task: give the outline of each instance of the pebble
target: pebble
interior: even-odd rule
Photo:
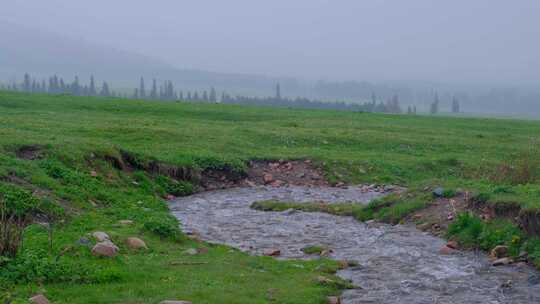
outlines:
[[[84,237],[82,237],[77,241],[77,245],[84,246],[88,246],[92,243],[91,242],[88,238]]]

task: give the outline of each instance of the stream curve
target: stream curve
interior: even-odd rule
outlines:
[[[394,226],[382,224],[368,225],[352,218],[320,213],[308,213],[290,210],[282,212],[264,212],[250,209],[252,202],[272,199],[299,202],[323,201],[329,203],[351,202],[365,204],[383,194],[377,192],[361,191],[361,187],[336,188],[291,186],[279,188],[267,187],[237,188],[207,192],[176,199],[170,203],[171,212],[180,220],[183,230],[187,233],[197,233],[203,240],[213,243],[226,244],[252,254],[262,254],[266,249],[278,248],[281,252],[280,258],[314,258],[303,253],[300,249],[312,245],[323,245],[332,249],[331,258],[339,260],[351,260],[359,262],[359,266],[337,272],[341,278],[349,279],[359,288],[345,291],[341,297],[342,303],[350,304],[371,303],[404,303],[408,304],[441,303],[540,303],[540,284],[536,284],[539,276],[537,271],[527,266],[492,267],[486,255],[480,252],[462,252],[452,255],[440,255],[439,250],[447,242],[409,226],[399,225]]]

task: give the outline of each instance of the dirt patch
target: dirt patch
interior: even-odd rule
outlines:
[[[535,209],[523,209],[520,204],[511,202],[496,202],[496,203],[474,200],[468,191],[460,194],[453,198],[439,198],[432,202],[428,207],[417,212],[405,218],[403,222],[415,224],[420,230],[427,231],[437,236],[441,236],[445,234],[449,226],[456,218],[459,213],[467,212],[471,212],[478,216],[485,221],[489,221],[495,219],[504,219],[512,222],[517,225],[530,236],[540,236],[540,211]]]
[[[230,168],[223,168],[221,169],[206,169],[200,174],[199,181],[200,186],[202,191],[209,191],[219,189],[224,189],[242,186],[249,186],[249,183],[247,179],[248,175],[244,172],[239,172]]]
[[[102,157],[118,170],[131,172],[135,170],[142,170],[154,175],[165,175],[177,180],[189,181],[199,186],[199,191],[207,191],[237,187],[264,185],[278,187],[291,185],[298,186],[329,186],[328,182],[325,178],[322,170],[314,165],[312,161],[308,160],[281,161],[252,161],[248,163],[248,168],[245,172],[231,167],[215,168],[209,168],[201,171],[194,168],[176,166],[164,163],[151,159],[146,159],[132,153],[122,150],[120,150],[118,155],[102,155]],[[345,186],[343,183],[336,186]]]
[[[321,169],[316,167],[310,160],[303,160],[289,161],[282,160],[278,161],[251,161],[248,173],[248,180],[254,184],[278,186],[292,185],[299,186],[328,186],[329,184],[326,180]]]
[[[26,145],[18,148],[15,153],[18,158],[28,160],[32,160],[41,159],[42,155],[43,147],[39,145]]]
[[[407,223],[412,223],[416,225],[418,229],[429,232],[436,236],[443,236],[446,232],[449,226],[457,216],[460,213],[472,210],[468,193],[462,193],[453,198],[439,198],[434,201],[427,207],[406,217],[404,220]]]
[[[323,171],[313,165],[312,161],[308,160],[301,160],[289,161],[282,160],[278,161],[252,161],[247,165],[249,166],[246,172],[239,172],[226,168],[218,170],[214,169],[204,170],[200,176],[200,184],[203,191],[209,191],[219,189],[225,189],[235,187],[239,187],[265,185],[276,187],[289,186],[328,186],[329,184],[324,177]]]

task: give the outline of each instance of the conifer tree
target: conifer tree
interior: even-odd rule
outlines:
[[[434,99],[433,103],[431,104],[430,111],[431,114],[437,114],[439,111],[439,106],[440,102],[439,98],[438,93],[436,93]]]
[[[26,74],[25,72],[24,77],[22,89],[25,92],[31,92],[31,81],[30,76],[27,72]]]
[[[202,98],[203,101],[207,102],[209,101],[209,97],[207,92],[206,89],[203,93]]]
[[[145,87],[144,79],[142,76],[140,79],[139,91],[139,95],[141,99],[145,99],[146,98],[146,94]]]
[[[107,97],[111,96],[111,92],[108,83],[104,81],[102,87],[100,94],[100,96]]]
[[[460,113],[460,104],[458,99],[454,96],[452,102],[452,112],[455,113]]]
[[[88,91],[88,95],[93,96],[95,96],[97,93],[95,85],[95,82],[94,77],[95,76],[91,75],[90,80],[90,85]]]
[[[157,84],[156,79],[153,79],[152,89],[150,94],[150,98],[154,100],[158,98]]]
[[[279,82],[276,87],[276,99],[279,100],[282,98],[281,93],[281,87]]]
[[[212,87],[210,91],[209,100],[210,102],[215,103],[217,102],[217,93],[215,89],[215,88]]]

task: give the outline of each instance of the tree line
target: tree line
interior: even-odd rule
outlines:
[[[413,115],[417,113],[416,105],[408,106],[406,112],[402,108],[398,94],[384,100],[372,93],[370,100],[362,103],[355,103],[340,101],[326,101],[301,97],[291,98],[283,97],[280,84],[275,86],[275,95],[271,97],[232,96],[223,91],[219,98],[215,88],[201,91],[186,91],[176,90],[172,81],[167,80],[159,83],[153,78],[148,89],[144,77],[140,77],[139,86],[130,93],[115,91],[111,88],[108,82],[103,81],[99,87],[92,75],[88,84],[82,84],[76,75],[72,81],[66,81],[61,77],[54,75],[41,81],[37,80],[26,73],[21,83],[13,82],[7,85],[0,85],[0,89],[18,91],[30,93],[67,94],[78,96],[94,96],[141,99],[150,100],[161,100],[218,103],[245,105],[316,109],[327,109],[347,111],[370,112],[400,114],[405,113]],[[440,99],[436,92],[430,107],[430,114],[436,114],[440,112]],[[451,109],[453,113],[460,113],[460,102],[455,96],[452,101]]]

